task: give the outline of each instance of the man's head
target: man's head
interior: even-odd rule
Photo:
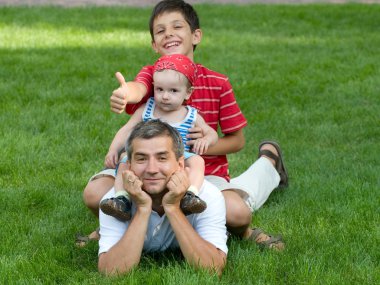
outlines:
[[[172,174],[176,171],[184,168],[184,160],[183,156],[184,148],[180,134],[172,127],[166,123],[159,120],[153,120],[146,122],[140,122],[133,130],[128,138],[126,147],[129,159],[128,162],[129,169],[133,171],[143,183],[143,189],[150,194],[159,194],[164,190]]]
[[[156,5],[153,9],[149,23],[149,27],[151,35],[153,49],[162,55],[178,53],[186,55],[191,59],[193,59],[193,52],[201,39],[202,34],[200,27],[198,15],[191,5],[181,0],[163,0]]]

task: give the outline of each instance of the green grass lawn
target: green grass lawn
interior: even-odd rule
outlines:
[[[288,244],[284,253],[261,251],[254,245],[234,239],[229,242],[228,263],[221,279],[193,269],[176,255],[144,256],[140,267],[128,275],[117,278],[106,278],[97,272],[97,243],[80,250],[74,246],[76,232],[91,232],[98,223],[82,203],[82,191],[89,177],[99,170],[114,134],[127,119],[127,115],[117,115],[110,112],[109,97],[116,86],[115,71],[122,71],[130,81],[143,65],[153,63],[157,56],[151,49],[147,24],[151,9],[125,8],[77,8],[67,9],[47,7],[0,7],[0,197],[1,207],[0,226],[0,284],[261,284],[380,284],[380,167],[380,5],[270,5],[234,6],[196,5],[205,36],[195,55],[197,61],[212,69],[229,75],[240,105],[249,122],[245,131],[247,142],[244,151],[230,156],[231,175],[236,175],[249,166],[257,155],[257,145],[264,138],[278,139],[283,148],[290,176],[290,186],[286,191],[273,193],[267,203],[255,214],[252,224],[274,233],[281,233]]]

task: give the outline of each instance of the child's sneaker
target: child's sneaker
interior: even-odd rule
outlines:
[[[126,221],[130,220],[131,216],[131,203],[126,197],[122,196],[117,196],[119,197],[115,197],[107,199],[102,200],[100,204],[100,209],[106,214],[114,217],[121,221]]]
[[[180,207],[184,214],[187,215],[199,213],[203,212],[206,208],[207,206],[206,202],[205,202],[196,195],[193,193],[189,191],[187,191],[181,200],[180,205]]]

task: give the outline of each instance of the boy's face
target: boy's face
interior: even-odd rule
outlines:
[[[153,24],[153,38],[152,45],[153,49],[161,55],[180,54],[186,55],[188,57],[193,61],[193,46],[199,44],[201,40],[202,34],[201,30],[197,29],[192,34],[190,26],[180,12],[167,12],[155,17]]]

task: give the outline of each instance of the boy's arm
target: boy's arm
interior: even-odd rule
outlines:
[[[134,127],[138,123],[141,121],[142,117],[142,113],[144,109],[145,106],[143,105],[135,112],[124,126],[118,131],[113,140],[109,148],[108,154],[106,155],[105,164],[108,167],[115,168],[119,158],[115,158],[115,153],[117,154],[119,151],[123,149],[131,131]]]
[[[111,108],[112,112],[120,114],[124,111],[127,103],[136,103],[140,102],[142,98],[146,95],[147,91],[146,87],[143,83],[139,82],[133,81],[126,82],[123,76],[119,71],[115,75],[117,79],[120,84],[120,87],[113,91],[112,95],[110,99]]]

